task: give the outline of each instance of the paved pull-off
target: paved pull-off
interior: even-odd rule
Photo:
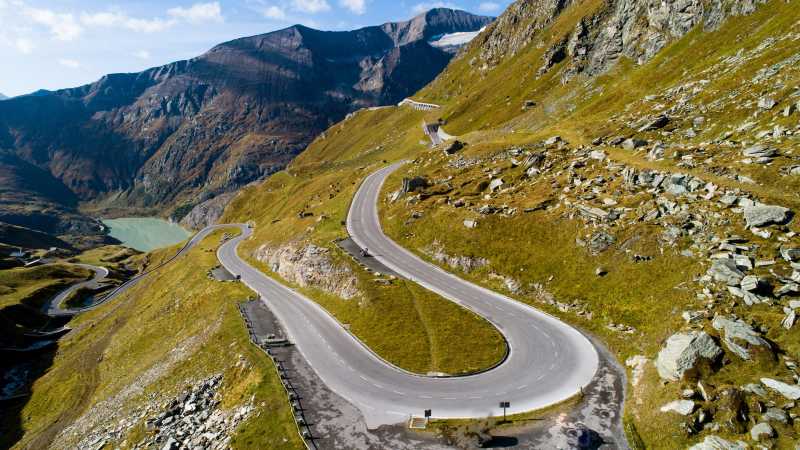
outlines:
[[[411,374],[389,364],[376,356],[315,302],[271,279],[242,260],[236,253],[237,245],[253,233],[246,225],[229,225],[239,227],[243,233],[222,245],[217,253],[221,263],[261,296],[282,324],[289,337],[328,387],[361,409],[369,428],[405,421],[411,415],[420,416],[425,409],[431,409],[434,418],[477,418],[502,414],[499,401],[511,401],[510,413],[519,413],[548,406],[573,396],[591,381],[598,367],[598,355],[592,344],[580,332],[551,316],[507,297],[470,283],[425,262],[396,244],[382,233],[377,212],[377,201],[384,179],[401,164],[394,164],[367,177],[355,196],[347,220],[347,228],[352,238],[389,268],[450,300],[470,309],[493,323],[504,334],[509,346],[509,355],[503,363],[489,371],[464,377],[436,378]]]

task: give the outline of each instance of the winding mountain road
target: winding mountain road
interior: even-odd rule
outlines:
[[[63,302],[74,291],[83,287],[90,287],[102,282],[109,273],[108,268],[84,264],[74,264],[77,266],[86,268],[93,271],[94,275],[92,279],[77,283],[72,285],[45,303],[42,309],[44,313],[52,317],[63,316],[70,316],[96,308],[123,293],[150,274],[185,254],[212,232],[218,229],[229,228],[233,225],[213,225],[203,229],[196,234],[181,247],[176,254],[152,268],[127,280],[109,292],[96,302],[84,307],[70,308],[63,307]],[[238,226],[245,227],[243,224]]]
[[[554,317],[502,295],[461,279],[419,258],[395,243],[382,232],[377,209],[377,201],[386,177],[403,163],[397,163],[377,171],[366,178],[354,197],[347,219],[347,229],[355,242],[396,273],[484,317],[500,330],[509,345],[508,357],[496,367],[478,374],[456,377],[430,377],[410,373],[388,363],[375,354],[314,301],[270,278],[240,258],[237,252],[238,245],[252,235],[252,229],[246,224],[223,224],[207,227],[196,234],[171,258],[122,284],[97,303],[85,308],[63,309],[60,304],[73,290],[102,280],[108,273],[105,268],[89,266],[96,273],[93,279],[72,286],[51,301],[45,308],[52,315],[73,314],[97,307],[125,291],[151,273],[183,255],[209,234],[218,229],[236,227],[242,232],[219,247],[217,257],[224,267],[260,295],[282,324],[290,339],[328,387],[352,403],[362,411],[369,428],[398,423],[431,409],[433,418],[479,418],[503,414],[498,404],[504,400],[511,403],[508,413],[519,413],[550,406],[576,394],[593,379],[598,367],[598,355],[593,345],[579,332]]]
[[[554,317],[502,295],[461,279],[419,258],[396,244],[382,232],[377,211],[377,202],[385,178],[403,163],[398,163],[379,170],[367,177],[354,197],[347,220],[347,228],[353,240],[394,271],[444,297],[474,311],[494,324],[504,334],[509,346],[509,353],[505,361],[493,369],[475,375],[441,378],[421,376],[404,371],[384,361],[367,348],[315,302],[268,277],[242,260],[237,254],[237,246],[253,233],[246,225],[237,225],[243,233],[220,246],[217,254],[222,265],[260,295],[281,322],[289,337],[328,387],[358,407],[362,412],[369,428],[405,421],[410,416],[422,416],[424,409],[431,409],[434,418],[477,418],[501,414],[500,401],[511,401],[508,413],[519,413],[549,406],[575,395],[592,380],[598,367],[598,355],[593,345],[579,332]]]

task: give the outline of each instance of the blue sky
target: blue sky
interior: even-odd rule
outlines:
[[[11,96],[29,93],[39,89],[55,89],[81,85],[95,80],[106,73],[138,71],[173,61],[197,56],[218,43],[239,37],[269,32],[297,23],[320,29],[331,30],[351,29],[393,21],[405,20],[432,7],[441,6],[462,9],[475,13],[497,16],[510,0],[451,0],[441,1],[407,0],[224,0],[213,1],[149,0],[111,2],[94,0],[0,0],[0,56],[4,63],[0,78],[0,93]]]

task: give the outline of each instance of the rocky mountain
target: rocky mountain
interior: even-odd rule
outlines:
[[[492,19],[449,9],[435,9],[409,20],[342,32],[325,32],[298,25],[266,34],[239,39],[220,44],[199,57],[135,73],[107,75],[91,85],[51,92],[41,91],[0,103],[0,185],[13,196],[3,198],[4,211],[0,220],[58,234],[68,234],[93,222],[83,217],[70,217],[79,203],[86,210],[120,213],[133,210],[149,213],[171,211],[180,218],[195,205],[281,169],[319,133],[350,112],[365,107],[395,103],[431,81],[447,64],[453,55],[427,44],[436,35],[478,30]],[[35,184],[19,174],[37,172]]]
[[[0,100],[4,100],[9,98],[8,97],[1,93],[0,94]]]
[[[687,448],[694,449],[795,448],[800,437],[800,349],[797,333],[800,310],[800,160],[800,9],[795,1],[519,0],[455,57],[444,71],[412,98],[440,106],[424,112],[409,105],[359,110],[323,132],[281,172],[240,189],[230,201],[219,196],[185,217],[197,225],[222,213],[221,222],[252,222],[254,234],[239,246],[239,255],[259,259],[288,284],[306,286],[305,292],[384,359],[454,354],[453,364],[465,366],[464,355],[478,353],[480,340],[481,324],[455,318],[460,308],[407,280],[365,270],[342,251],[348,207],[361,179],[392,162],[409,161],[388,178],[378,199],[382,229],[399,245],[475,283],[542,310],[587,332],[604,360],[594,381],[574,401],[537,413],[538,427],[500,428],[497,433],[520,448]],[[217,282],[207,275],[216,264],[217,234],[124,297],[81,319],[82,326],[63,338],[51,367],[31,388],[31,400],[12,407],[12,432],[0,433],[0,442],[20,442],[16,448],[40,448],[53,441],[63,446],[108,442],[149,445],[159,438],[171,445],[212,445],[229,437],[233,446],[276,447],[301,440],[278,374],[260,352],[247,351],[245,325],[235,303],[214,300],[248,296],[241,284]],[[289,366],[291,385],[315,398],[323,385],[311,371]],[[306,421],[310,435],[347,440],[353,421],[339,425]],[[453,432],[439,443],[475,447],[492,430],[472,425],[464,434]],[[229,389],[224,405],[253,417],[234,430],[212,399]],[[351,406],[325,402],[321,416],[344,417]],[[378,435],[360,425],[355,448]],[[415,447],[394,434],[388,448]],[[17,292],[4,291],[33,305],[20,281]],[[360,292],[348,300],[346,288],[353,276]],[[61,195],[61,185],[47,186],[50,197]],[[301,355],[280,361],[303,362]],[[97,376],[74,378],[76,371]],[[130,392],[161,393],[131,397]]]
[[[650,59],[669,43],[683,36],[697,26],[708,32],[719,27],[727,17],[752,13],[758,4],[766,0],[690,0],[678,2],[662,2],[631,0],[620,0],[605,2],[579,2],[572,0],[533,0],[514,3],[491,27],[490,32],[484,34],[477,45],[481,46],[480,59],[489,67],[520,52],[538,36],[537,32],[549,25],[574,3],[586,9],[569,34],[564,34],[547,49],[539,75],[561,60],[568,59],[571,67],[567,72],[568,77],[580,72],[597,74],[607,69],[624,56],[640,64]]]

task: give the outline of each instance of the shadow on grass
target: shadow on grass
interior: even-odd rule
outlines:
[[[53,363],[58,347],[57,341],[43,347],[25,351],[18,351],[48,340],[53,340],[52,337],[32,337],[29,332],[33,330],[45,331],[59,328],[65,325],[69,318],[51,319],[26,305],[13,305],[0,310],[0,449],[10,448],[23,437],[23,411],[30,398],[30,388],[36,380],[46,373]]]

